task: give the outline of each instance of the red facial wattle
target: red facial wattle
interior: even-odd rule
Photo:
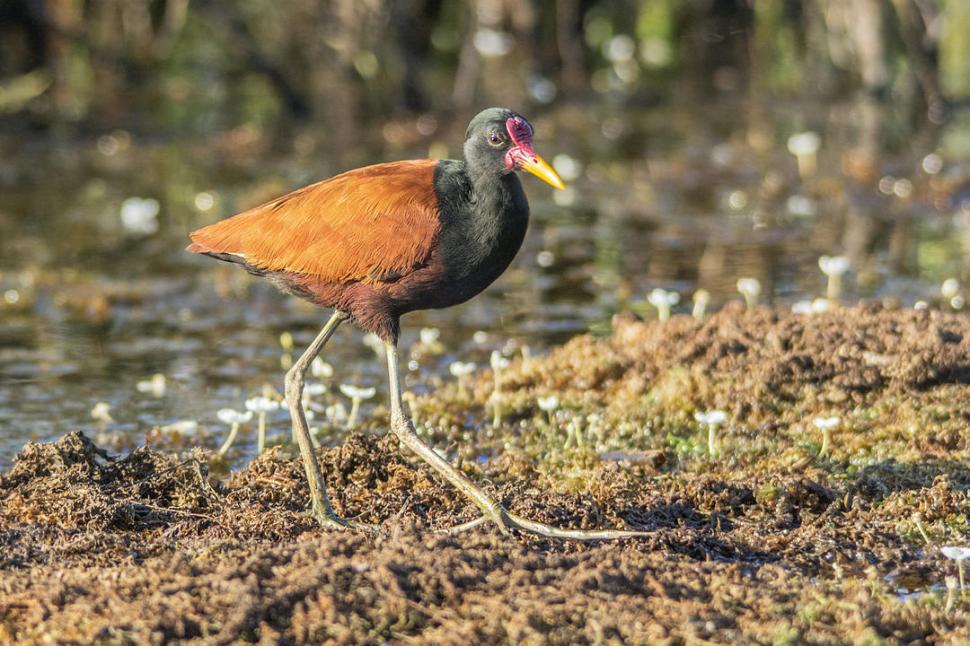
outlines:
[[[533,132],[530,124],[521,117],[515,116],[507,119],[506,124],[506,129],[511,141],[513,145],[506,154],[505,159],[506,166],[511,169],[516,167],[522,161],[534,159],[537,156],[532,147],[532,142]]]
[[[547,162],[535,152],[532,146],[532,138],[533,132],[530,124],[523,117],[515,116],[506,120],[506,129],[513,145],[505,154],[505,163],[508,169],[523,169],[533,174],[555,187],[561,189],[565,187],[563,181]]]

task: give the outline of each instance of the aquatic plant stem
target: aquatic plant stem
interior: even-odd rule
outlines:
[[[923,539],[927,545],[933,545],[932,541],[922,525],[922,517],[921,513],[917,512],[913,518],[917,529]]]
[[[261,410],[258,414],[257,447],[257,455],[261,455],[264,451],[265,447],[266,427],[266,412]]]
[[[234,442],[239,430],[240,424],[234,421],[231,425],[229,434],[217,453],[220,456],[224,456]]]
[[[841,284],[841,273],[830,273],[827,278],[826,295],[827,300],[834,302],[837,302],[840,298],[842,289]]]
[[[492,427],[497,428],[501,425],[502,419],[502,411],[500,399],[497,392],[495,392],[492,397],[493,401],[493,410]]]
[[[944,609],[944,612],[950,613],[955,605],[957,594],[957,580],[950,576],[944,578],[947,591],[947,597]]]
[[[352,397],[351,409],[347,417],[346,426],[346,430],[353,430],[356,425],[357,419],[359,412],[361,401],[361,397]]]
[[[491,397],[493,408],[492,428],[498,428],[502,422],[501,382],[501,367],[497,365],[493,365],[493,379],[494,383],[493,390]]]

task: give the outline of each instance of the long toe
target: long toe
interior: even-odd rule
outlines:
[[[313,515],[322,528],[329,530],[348,530],[359,531],[372,534],[380,531],[379,526],[372,524],[359,522],[354,520],[342,518],[332,511],[318,510],[313,512]]]
[[[586,541],[601,540],[615,540],[648,536],[649,532],[644,531],[612,529],[596,530],[582,530],[558,528],[521,517],[502,509],[497,517],[490,513],[485,513],[478,518],[456,526],[440,530],[442,533],[451,534],[462,533],[491,522],[498,526],[503,535],[510,536],[512,528],[524,533],[557,539]]]
[[[524,532],[546,537],[558,539],[586,541],[599,540],[614,540],[649,536],[651,532],[632,530],[611,529],[593,530],[563,529],[528,519],[505,511],[506,520],[509,525]]]

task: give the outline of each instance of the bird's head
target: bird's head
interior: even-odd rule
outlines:
[[[522,169],[529,172],[555,187],[560,189],[564,188],[564,183],[552,167],[535,152],[532,146],[533,127],[524,117],[504,108],[490,108],[481,112],[472,119],[466,131],[464,151],[466,161],[471,166],[481,171],[502,174]]]

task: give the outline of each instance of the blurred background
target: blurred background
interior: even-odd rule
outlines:
[[[395,159],[458,156],[467,119],[484,107],[501,104],[526,114],[537,128],[537,148],[567,180],[568,190],[556,192],[525,178],[534,213],[530,233],[516,263],[490,291],[462,307],[405,318],[404,344],[414,344],[408,387],[421,391],[449,378],[448,366],[458,358],[484,366],[490,351],[538,350],[582,332],[606,333],[612,314],[627,310],[657,316],[645,298],[656,287],[677,293],[676,312],[690,312],[697,289],[709,291],[712,307],[738,297],[737,280],[757,278],[761,301],[802,307],[826,291],[820,256],[847,258],[842,298],[888,298],[910,305],[963,307],[963,285],[970,278],[970,4],[964,0],[324,0],[0,0],[0,467],[28,438],[45,439],[79,427],[120,443],[175,433],[196,444],[221,429],[214,411],[280,384],[290,333],[298,348],[310,340],[326,314],[278,294],[235,268],[183,253],[188,231],[349,167]],[[340,382],[381,386],[383,370],[357,332],[346,330],[328,353]],[[286,431],[285,413],[278,411],[274,428]],[[323,418],[321,436],[339,423]]]

